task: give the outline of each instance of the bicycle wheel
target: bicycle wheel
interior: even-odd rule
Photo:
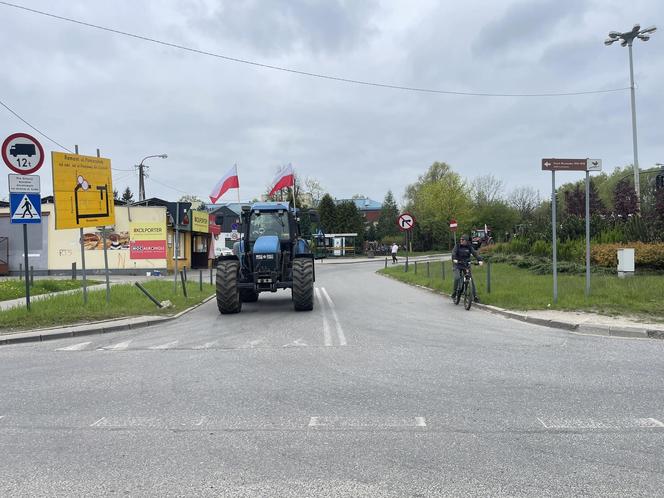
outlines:
[[[465,282],[462,281],[458,289],[457,290],[454,300],[454,304],[457,305],[458,305],[461,299],[461,296],[464,291],[464,288]]]
[[[472,282],[469,280],[464,283],[464,306],[466,310],[470,310],[473,301]]]

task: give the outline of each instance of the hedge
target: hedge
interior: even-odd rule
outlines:
[[[664,243],[656,243],[650,244],[639,242],[633,242],[625,244],[601,244],[591,245],[591,259],[592,263],[605,267],[617,267],[618,262],[617,257],[617,250],[623,248],[635,248],[635,262],[636,266],[657,269],[664,269]]]

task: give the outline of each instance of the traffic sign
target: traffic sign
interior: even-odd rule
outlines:
[[[64,229],[115,225],[111,163],[110,159],[58,152],[52,152],[53,188],[55,203],[55,222],[57,230]]]
[[[13,224],[36,224],[41,223],[41,199],[39,194],[27,193],[22,193],[12,192],[10,195],[10,222]]]
[[[40,177],[37,175],[32,175],[8,174],[9,182],[9,192],[30,193],[40,194]]]
[[[407,212],[400,214],[397,220],[397,225],[401,231],[408,231],[412,230],[415,224],[415,219],[413,215]]]
[[[2,157],[6,165],[13,171],[19,174],[24,175],[33,173],[40,169],[44,161],[44,151],[42,146],[39,141],[30,135],[23,133],[14,133],[6,138],[3,143],[1,151]]]
[[[457,221],[453,219],[449,221],[451,222],[450,223],[449,226],[451,231],[454,232],[456,232],[458,227]]]
[[[602,163],[601,159],[589,159],[585,158],[581,159],[570,159],[546,158],[541,161],[542,170],[547,171],[601,171],[602,167]]]

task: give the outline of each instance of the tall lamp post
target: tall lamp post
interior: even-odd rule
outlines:
[[[637,201],[637,208],[640,213],[640,192],[639,169],[635,103],[635,89],[633,65],[632,45],[635,37],[645,42],[649,40],[652,33],[656,31],[656,27],[653,26],[642,30],[640,25],[636,24],[631,30],[623,33],[615,31],[609,32],[608,37],[604,42],[606,46],[611,46],[615,41],[620,41],[622,47],[628,47],[629,51],[630,84],[631,96],[632,131],[634,164],[633,163],[634,175],[634,185]]]
[[[148,159],[158,157],[164,159],[168,158],[167,154],[161,154],[157,155],[149,155],[142,159],[140,163],[137,167],[139,171],[139,201],[145,201],[145,186],[144,184],[145,170],[149,166],[144,165],[144,161]]]

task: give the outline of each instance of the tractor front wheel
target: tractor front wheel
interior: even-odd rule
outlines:
[[[240,293],[237,284],[239,269],[239,261],[226,260],[220,262],[217,267],[216,280],[216,296],[218,308],[221,314],[229,314],[241,312],[242,302],[240,298]]]
[[[293,260],[292,270],[293,278],[292,297],[295,311],[310,311],[313,309],[314,291],[314,262],[310,259],[298,259]]]

